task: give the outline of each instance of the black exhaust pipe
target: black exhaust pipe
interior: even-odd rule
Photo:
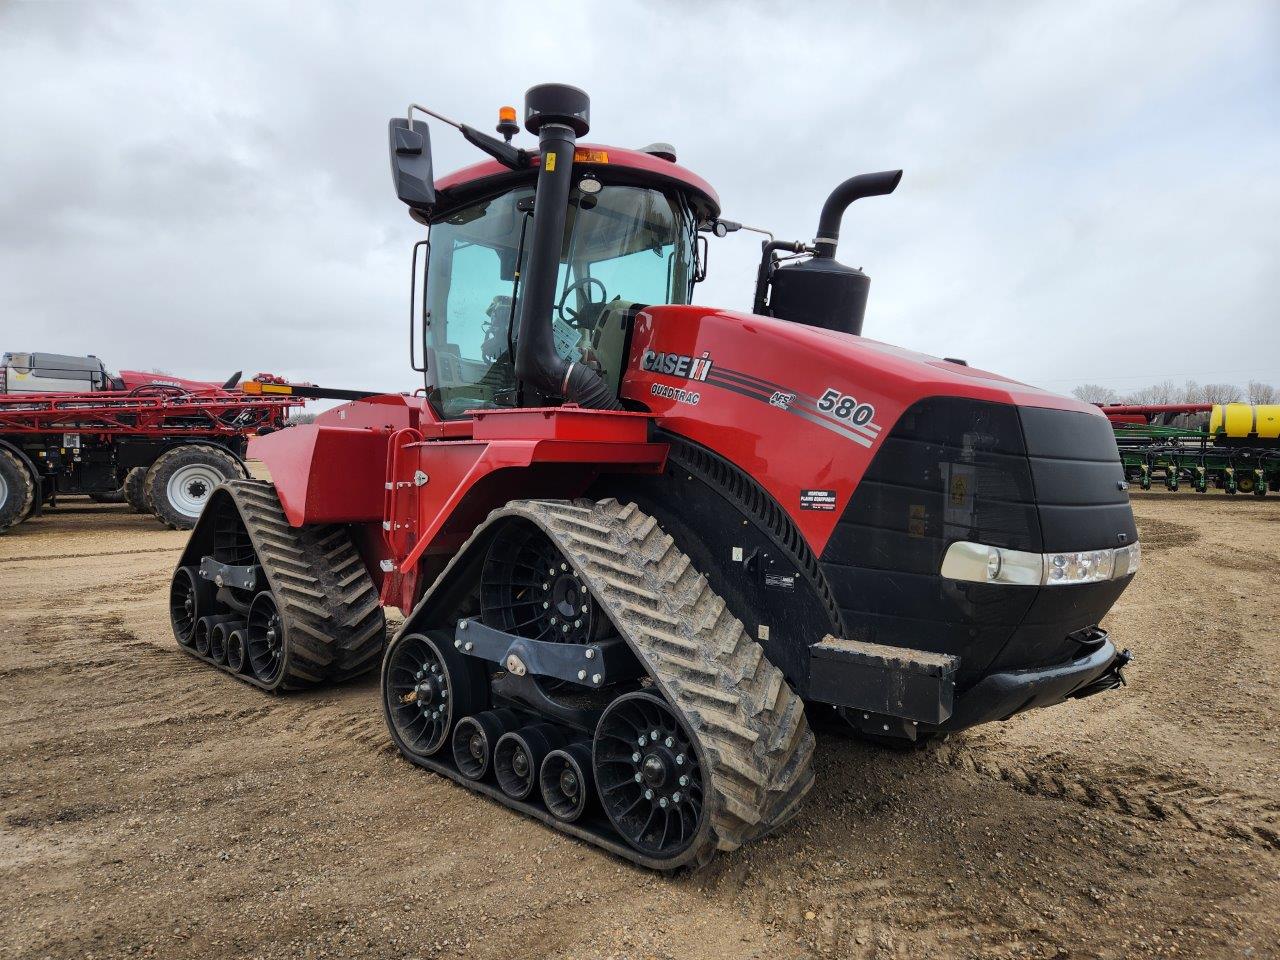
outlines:
[[[576,138],[589,131],[589,95],[570,85],[542,84],[528,89],[525,99],[525,127],[531,134],[538,135],[542,159],[537,181],[530,248],[522,285],[515,372],[518,380],[547,397],[561,397],[580,406],[598,409],[623,409],[599,375],[589,367],[565,359],[555,350],[551,320],[571,186]]]
[[[811,258],[778,266],[774,250],[794,247],[798,253],[805,247],[774,242],[765,245],[757,281],[755,312],[764,314],[768,295],[767,308],[769,315],[793,322],[861,336],[871,279],[861,271],[834,260],[842,218],[849,205],[861,198],[893,193],[901,180],[902,170],[856,175],[837,186],[823,205]]]
[[[847,207],[857,200],[866,197],[892,194],[902,178],[903,170],[894,170],[858,175],[848,179],[835,188],[824,204],[821,212],[815,241],[816,257],[825,259],[834,258],[839,236],[842,218]]]

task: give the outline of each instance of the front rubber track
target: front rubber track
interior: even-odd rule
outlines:
[[[793,818],[814,782],[812,763],[814,738],[805,718],[804,704],[671,537],[635,505],[610,501],[514,501],[491,513],[454,558],[406,622],[404,629],[452,628],[456,618],[457,577],[479,569],[474,553],[482,554],[497,526],[509,522],[532,522],[548,536],[574,568],[648,672],[656,688],[676,710],[692,735],[710,781],[702,835],[675,858],[657,859],[638,853],[614,837],[556,822],[540,805],[511,801],[489,785],[465,780],[447,763],[401,752],[414,763],[441,773],[573,835],[587,839],[642,866],[663,870],[705,865],[719,851],[730,851],[781,826]]]
[[[261,481],[231,480],[215,489],[179,565],[200,565],[205,530],[221,518],[216,511],[235,510],[243,524],[283,619],[285,651],[283,667],[272,684],[265,684],[248,674],[233,674],[236,678],[271,691],[296,690],[324,683],[340,682],[378,667],[385,640],[385,618],[372,580],[344,525],[331,524],[290,527],[273,485]],[[187,647],[181,648],[190,655],[219,667]]]

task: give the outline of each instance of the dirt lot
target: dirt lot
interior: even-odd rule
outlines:
[[[891,754],[837,737],[818,743],[818,786],[794,827],[697,875],[662,878],[634,869],[401,762],[388,745],[372,678],[337,690],[274,699],[203,667],[179,652],[166,625],[165,587],[183,535],[111,506],[69,506],[0,537],[0,711],[4,712],[0,790],[0,955],[14,957],[209,956],[514,957],[1012,957],[1280,957],[1280,500],[1151,493],[1134,498],[1145,552],[1143,572],[1109,619],[1114,634],[1137,654],[1128,689],[984,728],[915,754]]]

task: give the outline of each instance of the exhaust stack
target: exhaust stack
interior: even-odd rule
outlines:
[[[823,205],[810,259],[776,267],[771,264],[773,255],[767,244],[762,272],[767,272],[770,289],[768,315],[802,324],[860,335],[864,320],[870,280],[863,271],[843,265],[834,259],[843,216],[848,207],[859,198],[891,194],[901,180],[902,170],[856,175],[837,186]],[[761,292],[758,288],[757,303],[761,302]]]

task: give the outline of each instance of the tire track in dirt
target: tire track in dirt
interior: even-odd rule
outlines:
[[[1004,782],[1023,793],[1060,799],[1150,821],[1156,821],[1280,851],[1280,804],[1263,797],[1212,789],[1196,782],[1178,780],[1166,774],[1126,774],[1121,771],[1071,770],[1050,757],[1038,757],[1034,766],[1006,756],[945,742],[929,748],[929,755],[944,765]]]
[[[71,554],[46,554],[24,555],[0,558],[0,564],[10,564],[20,562],[74,560],[85,560],[85,555],[78,553]],[[172,554],[174,550],[170,547],[151,548],[122,550],[113,550],[110,556],[118,556],[163,553]]]

